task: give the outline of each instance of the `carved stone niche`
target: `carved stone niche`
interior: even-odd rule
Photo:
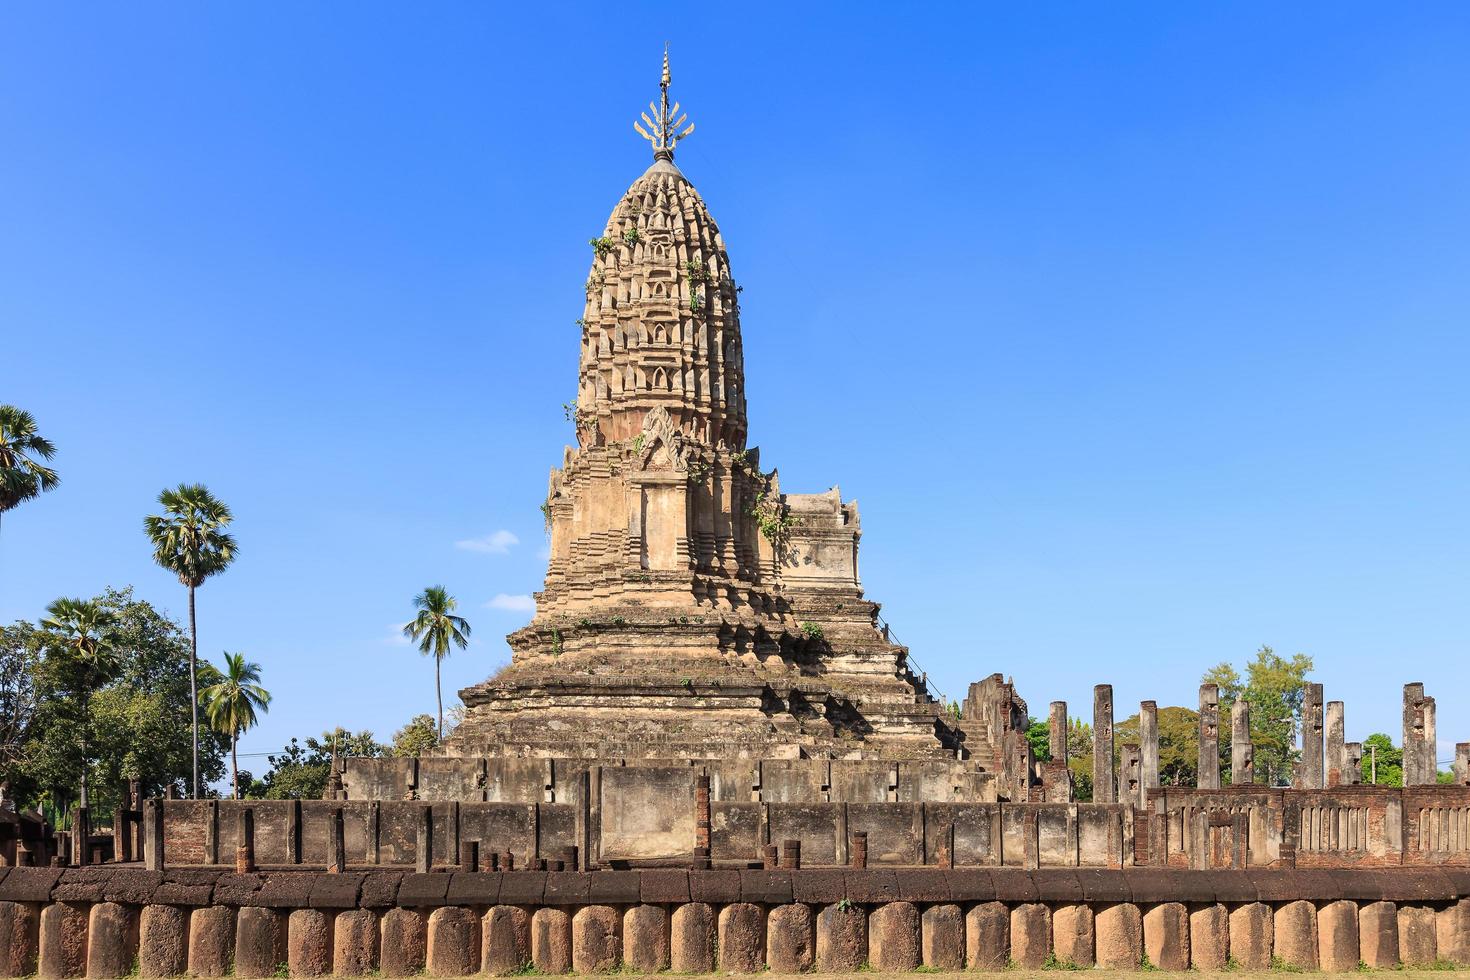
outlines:
[[[658,570],[672,570],[680,567],[679,542],[688,536],[687,459],[683,436],[664,407],[656,406],[646,414],[635,451],[634,470],[629,476],[630,508],[629,527],[640,542],[640,560],[643,568]]]
[[[858,549],[861,530],[857,502],[842,503],[839,487],[822,494],[786,494],[784,502],[794,522],[788,534],[787,556],[782,571],[783,582],[790,587],[807,589],[824,588],[856,589],[861,588],[858,573]]]

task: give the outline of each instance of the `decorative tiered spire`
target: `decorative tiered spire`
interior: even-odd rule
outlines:
[[[634,128],[653,145],[655,160],[672,161],[676,143],[691,134],[695,128],[692,122],[683,132],[678,131],[688,117],[679,114],[680,104],[676,102],[670,110],[668,92],[671,79],[668,55],[668,46],[666,42],[660,87],[661,93],[659,105],[649,104],[649,110],[655,114],[656,121],[646,113],[641,113],[642,121],[648,128],[635,121]]]

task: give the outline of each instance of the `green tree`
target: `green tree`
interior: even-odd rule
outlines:
[[[1390,736],[1384,733],[1374,733],[1364,739],[1361,770],[1363,783],[1391,786],[1403,786],[1403,750],[1395,747]]]
[[[55,453],[55,447],[49,440],[39,435],[34,417],[28,412],[11,405],[0,405],[0,517],[23,502],[55,488],[60,482],[56,471],[44,465],[40,460],[51,460]]]
[[[393,738],[392,755],[399,757],[416,757],[424,755],[437,746],[438,740],[434,717],[427,714],[420,714],[415,716],[404,726],[395,733]]]
[[[257,711],[267,713],[272,695],[260,685],[260,665],[245,660],[243,653],[226,653],[224,669],[218,671],[220,680],[204,688],[201,694],[210,724],[216,731],[228,734],[230,741],[232,780],[232,798],[239,799],[238,739],[241,733],[257,724]]]
[[[26,748],[32,732],[32,723],[37,710],[35,676],[44,644],[44,635],[31,623],[20,621],[8,627],[0,627],[0,799],[6,800],[27,798],[34,787],[27,764]]]
[[[76,693],[81,703],[81,723],[77,734],[81,748],[80,806],[89,806],[88,785],[92,726],[91,701],[97,690],[120,673],[121,660],[107,633],[115,621],[114,613],[95,602],[74,598],[59,598],[46,607],[47,615],[41,625],[52,634],[46,659],[49,672],[61,686]]]
[[[403,634],[418,645],[419,653],[434,657],[438,714],[437,736],[442,741],[444,731],[441,671],[442,660],[449,654],[452,645],[465,649],[472,629],[465,618],[453,614],[458,604],[443,586],[435,585],[428,588],[414,599],[414,607],[419,610],[414,620],[403,627]]]
[[[1236,669],[1227,663],[1218,664],[1205,673],[1202,680],[1219,686],[1219,707],[1223,730],[1228,731],[1230,712],[1235,702],[1242,699],[1250,706],[1250,730],[1257,781],[1270,785],[1282,785],[1290,782],[1299,754],[1296,744],[1305,694],[1306,675],[1313,669],[1313,660],[1302,653],[1284,659],[1268,646],[1262,646],[1247,664],[1244,680]],[[1222,753],[1228,740],[1222,739]]]
[[[199,797],[198,645],[195,591],[209,578],[224,571],[234,559],[238,549],[235,540],[225,529],[233,519],[229,507],[216,499],[203,484],[183,485],[162,491],[158,499],[164,514],[145,517],[144,528],[154,548],[154,561],[176,575],[188,591],[190,636],[191,728],[193,759],[191,774],[191,796]]]
[[[1159,781],[1162,786],[1192,786],[1197,783],[1199,742],[1198,735],[1199,716],[1197,711],[1182,706],[1170,706],[1157,709],[1157,722],[1159,749]],[[1141,739],[1140,716],[1136,713],[1115,726],[1115,744],[1139,743]]]
[[[1093,730],[1090,724],[1077,718],[1071,718],[1069,722],[1067,735],[1068,767],[1071,774],[1074,796],[1076,800],[1083,802],[1091,801],[1093,794]]]
[[[357,757],[380,757],[389,750],[377,742],[370,731],[354,733],[339,729],[334,732],[324,732],[320,738],[306,737],[304,745],[294,736],[283,752],[268,758],[271,768],[263,779],[264,797],[270,799],[321,799],[326,789],[331,772],[331,762],[334,752],[338,758]]]

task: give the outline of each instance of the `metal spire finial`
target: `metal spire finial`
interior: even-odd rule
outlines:
[[[668,54],[668,45],[666,41],[660,87],[661,91],[660,101],[657,106],[650,102],[649,109],[655,116],[651,119],[648,113],[641,113],[642,124],[635,121],[634,128],[653,145],[655,160],[672,161],[676,143],[695,131],[692,123],[680,133],[679,129],[688,117],[679,113],[680,105],[676,101],[671,110],[667,93],[671,82]]]

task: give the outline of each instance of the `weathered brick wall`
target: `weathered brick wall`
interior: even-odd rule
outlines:
[[[1470,870],[1438,868],[1200,872],[1159,869],[1054,869],[699,871],[666,870],[547,873],[281,872],[243,875],[199,868],[152,872],[105,867],[84,869],[0,869],[0,977],[220,976],[388,976],[590,972],[617,970],[696,972],[849,972],[867,965],[878,971],[1037,968],[1052,963],[1134,969],[1146,964],[1164,970],[1283,966],[1325,970],[1470,963]]]

